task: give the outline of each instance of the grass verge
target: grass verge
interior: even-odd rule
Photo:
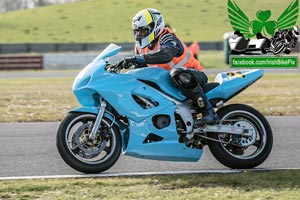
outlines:
[[[133,36],[131,28],[131,22],[134,15],[139,11],[146,8],[156,8],[162,12],[165,22],[170,24],[184,41],[222,41],[224,33],[233,30],[229,21],[227,1],[221,0],[173,0],[172,2],[160,0],[142,2],[133,0],[119,1],[84,0],[77,3],[40,7],[35,9],[10,12],[0,14],[0,23],[1,27],[0,38],[0,43],[49,43],[104,42],[133,42]],[[250,7],[248,1],[242,0],[236,0],[234,1],[250,20],[248,21],[257,20],[256,12],[260,10],[270,10],[271,12],[269,20],[277,20],[293,0],[276,1],[258,0],[252,0]]]
[[[228,174],[198,174],[178,175],[148,176],[126,177],[104,178],[65,179],[40,179],[28,180],[0,181],[0,199],[24,199],[22,200],[37,199],[49,200],[58,199],[75,199],[79,200],[88,199],[155,199],[170,199],[174,200],[185,199],[229,199],[233,200],[248,199],[299,199],[300,193],[300,187],[299,183],[300,177],[300,170],[282,170],[273,172],[267,171],[245,171],[240,173]]]

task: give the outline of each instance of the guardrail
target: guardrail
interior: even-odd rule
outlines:
[[[19,43],[21,44],[0,44],[0,54],[4,54],[25,53],[29,53],[36,52],[40,53],[63,52],[72,52],[91,51],[100,51],[104,49],[110,43],[98,43],[100,44],[94,43],[65,43],[67,44],[61,43],[29,43],[25,44]],[[125,51],[127,50],[131,50],[135,47],[133,43],[118,43],[118,45],[121,45]]]
[[[0,70],[12,70],[29,69],[38,70],[43,69],[43,55],[0,55]]]
[[[24,43],[20,43],[18,44],[0,44],[0,54],[4,54],[27,53],[49,53],[54,52],[52,53],[67,52],[77,52],[94,51],[98,52],[103,50],[110,43]],[[213,41],[211,42],[198,42],[201,50],[213,50],[224,51],[224,41]],[[115,44],[122,46],[122,51],[133,51],[134,47],[134,43],[117,43]],[[300,51],[298,42],[297,45],[292,51]],[[186,42],[187,45],[189,45],[193,42]]]
[[[97,54],[97,52],[101,52],[109,43],[77,43],[63,44],[45,43],[43,44],[0,44],[0,56],[5,57],[10,56],[5,60],[0,61],[0,70],[27,69],[80,69],[91,61]],[[229,50],[224,48],[227,43],[219,41],[221,42],[199,42],[201,51],[210,50],[217,50],[225,52],[225,63],[229,64],[228,63],[229,59]],[[129,54],[133,54],[134,43],[115,43],[122,46],[122,56]],[[20,57],[20,55],[26,53],[27,58],[25,59],[17,60],[16,57]],[[300,51],[299,42],[296,47],[292,50],[298,52]],[[40,54],[36,60],[32,60],[36,55],[37,57],[36,53]],[[189,45],[192,43],[187,43],[185,44]],[[7,61],[10,59],[12,61]]]
[[[26,53],[39,52],[37,53],[59,52],[71,52],[92,51],[100,51],[104,49],[110,43],[64,43],[66,44],[60,43],[28,43],[26,44],[0,44],[0,54]],[[201,50],[223,50],[223,43],[222,41],[219,41],[215,42],[199,42],[199,44],[201,48]],[[121,46],[123,51],[132,51],[134,48],[134,43],[115,43]],[[187,45],[191,44],[191,42],[186,42]]]

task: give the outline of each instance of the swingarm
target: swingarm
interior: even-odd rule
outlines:
[[[198,132],[200,131],[204,133],[208,133],[212,132],[217,133],[223,133],[237,135],[249,137],[253,135],[254,131],[253,129],[243,128],[230,125],[222,125],[219,124],[215,125],[207,125],[206,127],[193,130],[196,132]]]

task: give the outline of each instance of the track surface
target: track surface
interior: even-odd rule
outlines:
[[[60,157],[56,149],[55,142],[56,133],[59,123],[55,122],[47,122],[45,123],[0,123],[0,145],[1,149],[0,154],[0,177],[23,176],[61,175],[77,175],[82,174],[68,167]],[[267,169],[290,168],[300,168],[300,150],[299,146],[300,142],[300,117],[267,117],[273,130],[274,138],[274,144],[273,149],[269,157],[259,168]],[[189,170],[187,171],[206,170],[211,170],[228,169],[217,162],[210,153],[208,148],[205,146],[202,158],[195,163],[158,161],[144,160],[121,155],[121,157],[115,165],[104,173],[150,172],[174,171]]]

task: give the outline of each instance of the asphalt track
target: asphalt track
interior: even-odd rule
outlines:
[[[82,174],[69,167],[60,157],[56,149],[55,142],[56,133],[59,123],[57,122],[43,122],[41,123],[0,123],[0,145],[1,149],[0,154],[0,177],[33,176],[64,175],[78,175]],[[268,120],[273,130],[274,138],[274,142],[273,149],[268,159],[257,168],[261,169],[300,168],[300,150],[299,146],[300,140],[300,117],[291,117],[267,117]],[[135,173],[146,172],[149,173],[154,172],[175,171],[187,171],[191,172],[201,170],[228,170],[228,168],[218,163],[210,153],[208,148],[205,146],[203,156],[199,161],[194,163],[157,161],[140,159],[122,155],[116,164],[111,168],[102,174]]]

